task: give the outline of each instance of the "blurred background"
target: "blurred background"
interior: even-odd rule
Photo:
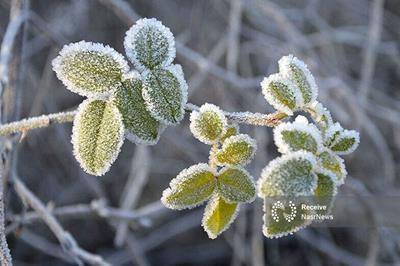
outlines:
[[[124,33],[141,17],[154,17],[170,28],[177,40],[177,63],[182,64],[189,87],[189,102],[199,105],[206,102],[217,104],[226,111],[247,111],[267,113],[274,111],[262,97],[259,83],[264,76],[277,72],[279,58],[290,53],[305,61],[314,75],[319,86],[319,99],[344,127],[359,130],[361,135],[361,146],[351,155],[345,157],[349,176],[337,195],[351,195],[355,197],[399,195],[400,143],[400,0],[283,0],[279,1],[251,0],[72,0],[20,0],[12,1],[0,0],[0,37],[4,38],[10,20],[25,16],[22,28],[15,40],[10,66],[13,70],[10,79],[17,89],[4,92],[3,123],[27,117],[74,109],[83,99],[65,88],[52,71],[51,62],[63,45],[82,40],[106,43],[122,53]],[[266,239],[262,234],[262,202],[258,198],[252,205],[244,206],[232,227],[215,240],[210,240],[200,225],[203,207],[187,211],[172,211],[164,208],[158,200],[170,181],[183,169],[195,163],[208,161],[208,147],[190,136],[187,114],[181,125],[167,128],[156,147],[141,147],[126,141],[118,160],[104,177],[89,176],[82,171],[73,156],[70,140],[71,124],[53,125],[47,128],[30,131],[14,148],[5,177],[14,169],[22,181],[54,214],[64,229],[71,233],[81,248],[99,255],[112,265],[316,265],[400,265],[400,228],[370,223],[366,226],[338,227],[311,227],[293,235],[279,239]],[[53,234],[34,212],[24,207],[12,186],[5,183],[6,233],[15,265],[69,265],[76,262],[61,246]],[[259,149],[254,160],[248,169],[256,179],[270,160],[278,156],[270,128],[241,126],[241,130],[257,139]],[[22,11],[17,8],[22,2]]]

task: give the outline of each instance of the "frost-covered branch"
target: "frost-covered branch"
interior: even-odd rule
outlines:
[[[81,265],[83,261],[91,265],[107,266],[111,265],[102,259],[104,258],[88,252],[79,247],[76,241],[69,232],[64,230],[60,224],[44,205],[25,185],[16,175],[13,179],[13,184],[16,191],[22,201],[36,211],[41,218],[46,224],[54,234],[58,240],[65,251],[72,256],[77,263]]]
[[[68,112],[63,112],[46,115],[41,115],[41,116],[24,119],[19,121],[13,122],[6,124],[0,126],[0,136],[4,136],[19,132],[24,133],[32,129],[39,128],[43,128],[55,123],[63,123],[72,122],[75,115],[77,111],[72,111]]]

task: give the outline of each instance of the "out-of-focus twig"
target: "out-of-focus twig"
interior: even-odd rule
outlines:
[[[66,231],[48,210],[44,205],[25,185],[17,176],[14,176],[12,181],[16,192],[24,203],[34,209],[54,234],[58,240],[65,251],[72,256],[79,265],[83,265],[82,262],[85,262],[91,265],[106,266],[110,265],[100,256],[90,253],[80,248],[76,241],[69,232]]]

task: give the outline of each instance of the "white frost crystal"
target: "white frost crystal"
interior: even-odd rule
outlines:
[[[205,103],[200,107],[199,111],[193,111],[190,116],[190,129],[194,137],[206,144],[210,145],[218,142],[224,135],[227,129],[227,120],[221,109],[217,106],[209,103]]]
[[[122,120],[122,116],[115,105],[113,103],[100,100],[92,100],[88,99],[81,103],[79,107],[73,123],[72,136],[73,151],[76,158],[84,170],[88,173],[93,175],[100,176],[109,170],[110,166],[116,159],[119,153],[124,140],[124,126]]]
[[[161,22],[153,18],[150,19],[144,18],[139,20],[127,31],[124,43],[126,53],[137,69],[142,72],[149,68],[151,70],[157,67],[166,67],[172,63],[176,55],[175,43],[173,35],[169,28],[165,27]]]
[[[314,77],[308,69],[306,64],[302,61],[290,54],[290,55],[282,57],[278,62],[279,66],[280,74],[285,78],[290,80],[300,89],[302,96],[303,100],[303,104],[308,105],[316,100],[318,92],[318,89]]]
[[[238,134],[240,135],[235,135],[228,138],[223,142],[222,148],[216,155],[217,163],[220,165],[246,165],[252,160],[257,149],[256,141],[246,134]]]
[[[147,71],[143,73],[143,86],[142,95],[148,110],[154,118],[163,123],[169,125],[177,124],[183,119],[184,113],[184,107],[187,101],[187,84],[183,76],[183,73],[180,66],[171,65],[165,69],[156,69],[152,71]]]
[[[303,98],[298,88],[292,82],[287,79],[283,78],[281,74],[273,74],[268,77],[264,79],[261,83],[262,91],[266,100],[276,109],[289,115],[292,115],[294,110],[303,105]]]
[[[120,86],[123,75],[128,72],[129,67],[123,56],[110,47],[99,43],[81,41],[81,42],[65,45],[61,51],[59,56],[52,61],[53,69],[56,73],[58,78],[62,81],[67,88],[72,91],[83,96],[99,98],[104,98]]]
[[[357,131],[353,130],[348,130],[344,129],[340,134],[334,141],[330,146],[331,150],[334,152],[339,155],[346,155],[351,153],[358,147],[360,140],[359,134]]]
[[[294,122],[290,123],[283,123],[277,126],[274,130],[274,139],[275,143],[278,148],[279,152],[284,153],[288,153],[294,151],[300,150],[304,150],[309,151],[315,153],[322,148],[322,137],[320,132],[316,126],[308,122],[307,118],[303,116],[298,116]]]
[[[266,197],[287,196],[289,197],[294,196],[311,196],[317,185],[317,177],[314,172],[316,165],[316,159],[312,153],[303,151],[297,151],[277,158],[269,162],[269,164],[262,170],[261,177],[258,182],[258,195],[262,198]]]

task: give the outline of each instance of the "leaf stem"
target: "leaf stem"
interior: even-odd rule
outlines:
[[[72,122],[74,118],[77,111],[73,110],[74,111],[56,113],[52,114],[38,116],[17,121],[2,125],[0,125],[0,136],[6,136],[15,133],[21,133],[26,134],[30,130],[38,128],[43,128],[55,123],[65,123]],[[256,113],[248,112],[224,112],[228,119],[233,122],[252,125],[257,126],[264,126],[273,127],[279,124],[283,119],[287,117],[287,114],[280,112],[276,112],[269,114]],[[193,104],[189,103],[185,105],[185,110],[189,111],[198,110],[199,107]]]

